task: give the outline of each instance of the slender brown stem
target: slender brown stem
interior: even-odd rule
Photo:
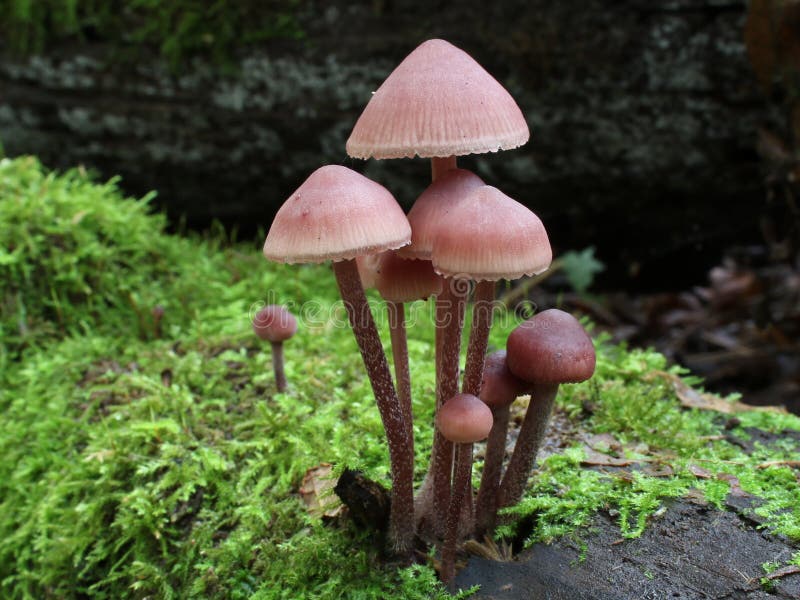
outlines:
[[[488,437],[481,480],[476,502],[476,536],[480,541],[486,535],[492,533],[495,526],[497,507],[497,494],[502,473],[502,464],[505,452],[508,425],[510,417],[510,404],[493,409],[493,425]]]
[[[414,536],[413,477],[413,454],[411,450],[413,443],[406,438],[408,430],[392,379],[388,364],[361,282],[354,259],[332,263],[341,295],[370,380],[387,437],[392,483],[392,496],[389,535],[395,551],[402,554],[411,551]]]
[[[530,402],[510,461],[499,488],[498,497],[498,509],[514,505],[519,502],[525,489],[529,474],[533,466],[536,455],[542,443],[558,389],[558,384],[535,384],[532,389]]]
[[[387,308],[391,338],[396,387],[398,396],[405,421],[408,428],[407,436],[412,444],[411,452],[413,456],[413,418],[410,377],[404,304],[388,301]]]
[[[443,582],[451,588],[455,573],[455,556],[461,515],[465,500],[471,497],[471,470],[473,443],[464,443],[456,445],[457,456],[456,463],[456,470],[453,483],[453,489],[448,508],[441,558],[441,577]]]
[[[277,390],[280,392],[286,391],[287,383],[284,370],[284,364],[282,342],[271,342],[272,350],[272,360]]]
[[[457,160],[456,156],[450,156],[448,157],[433,157],[431,160],[432,181],[435,181],[448,171],[457,168]]]
[[[432,481],[433,501],[430,506],[431,514],[427,515],[436,535],[440,537],[443,533],[444,521],[444,510],[449,502],[453,459],[453,446],[441,434],[435,427],[429,470],[425,482]],[[435,350],[436,386],[436,413],[446,400],[458,391],[457,380],[455,389],[448,390],[450,394],[445,394],[442,386],[443,372],[443,346],[448,322],[454,321],[453,307],[446,290],[446,284],[441,294],[437,297],[436,308]],[[432,181],[436,181],[448,171],[457,168],[457,157],[432,157],[431,162]]]
[[[475,291],[472,326],[469,340],[462,392],[479,397],[483,374],[483,370],[488,343],[488,339],[492,323],[492,311],[495,292],[495,281],[482,281],[477,283]]]
[[[469,282],[465,280],[455,280],[451,279],[446,281],[437,303],[442,303],[445,319],[442,334],[439,381],[437,392],[437,409],[459,391],[459,370],[461,339]],[[434,447],[433,466],[434,471],[433,520],[437,532],[441,531],[451,494],[451,481],[453,466],[453,444],[440,436],[440,446]]]

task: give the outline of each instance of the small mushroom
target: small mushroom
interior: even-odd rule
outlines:
[[[512,456],[498,492],[498,509],[516,504],[521,498],[537,453],[542,443],[559,385],[563,383],[576,383],[589,379],[594,372],[596,357],[592,341],[580,323],[571,315],[557,309],[549,309],[535,315],[520,325],[508,336],[506,360],[509,370],[516,376],[530,384],[531,398]]]
[[[466,499],[472,497],[471,478],[472,452],[474,443],[486,438],[492,427],[492,411],[476,396],[469,394],[457,394],[451,398],[441,407],[436,416],[436,427],[446,439],[456,444],[456,464],[451,495],[446,517],[445,534],[442,551],[441,579],[448,585],[452,582],[455,572],[455,554],[462,508]]]
[[[272,360],[277,390],[281,392],[285,391],[287,385],[284,368],[283,351],[283,342],[293,336],[297,329],[297,321],[290,311],[279,305],[268,305],[257,312],[253,320],[253,328],[255,333],[260,339],[270,341],[272,348]]]
[[[505,454],[507,434],[511,405],[518,396],[526,392],[530,385],[517,378],[507,367],[505,350],[499,350],[487,356],[485,360],[481,389],[479,397],[492,410],[493,424],[487,440],[482,476],[476,502],[475,521],[476,538],[481,539],[494,529],[498,488],[502,474],[502,465]]]

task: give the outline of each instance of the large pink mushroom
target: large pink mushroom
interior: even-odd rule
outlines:
[[[389,449],[392,483],[392,502],[390,516],[390,538],[397,552],[406,553],[411,549],[414,536],[413,481],[413,440],[409,439],[411,428],[407,425],[392,379],[388,364],[360,279],[355,258],[362,255],[375,254],[401,247],[410,243],[411,231],[404,213],[388,190],[363,176],[345,167],[330,165],[317,169],[290,197],[278,211],[265,241],[263,254],[270,260],[289,263],[323,262],[331,259],[339,289],[371,383],[386,434]]]

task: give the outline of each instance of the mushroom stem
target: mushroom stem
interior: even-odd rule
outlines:
[[[447,586],[451,587],[455,574],[455,563],[456,547],[462,510],[465,499],[471,499],[471,472],[473,443],[458,443],[456,447],[456,466],[451,497],[447,511],[444,542],[442,547],[440,576],[442,580]]]
[[[543,441],[547,425],[549,421],[558,389],[558,384],[533,384],[530,401],[510,462],[502,479],[497,497],[497,508],[501,509],[518,503],[522,496],[537,453]]]
[[[476,537],[480,540],[494,530],[497,510],[497,495],[502,473],[502,463],[505,453],[508,426],[510,417],[510,404],[493,409],[493,424],[487,440],[482,476],[476,502],[475,517],[475,529]]]
[[[457,160],[456,156],[449,156],[447,157],[433,157],[431,161],[432,181],[436,181],[440,177],[450,170],[457,169]]]
[[[387,437],[392,483],[389,535],[395,551],[402,554],[411,551],[414,536],[413,477],[413,441],[407,439],[409,431],[393,383],[387,360],[360,280],[355,260],[350,259],[332,263],[337,282],[376,400]]]
[[[387,308],[391,339],[395,378],[398,398],[408,430],[407,437],[412,445],[410,451],[413,456],[413,418],[409,364],[404,306],[402,302],[387,301]]]
[[[287,385],[287,381],[285,375],[282,342],[274,341],[276,342],[271,342],[272,352],[272,360],[276,385],[278,392],[285,392]]]
[[[462,392],[479,396],[483,374],[483,370],[489,335],[492,323],[492,305],[495,294],[495,281],[481,281],[476,284],[473,312],[473,318],[468,347]]]
[[[450,279],[445,282],[442,293],[437,299],[437,314],[441,305],[444,322],[438,324],[442,329],[440,346],[441,354],[437,363],[439,367],[437,393],[437,411],[450,398],[459,392],[459,369],[461,338],[469,281],[460,279]],[[453,468],[453,444],[437,432],[434,439],[433,458],[434,480],[433,507],[433,521],[437,534],[441,532],[445,513],[451,494],[451,479]]]

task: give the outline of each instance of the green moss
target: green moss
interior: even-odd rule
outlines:
[[[45,172],[33,158],[0,162],[0,277],[3,362],[0,377],[0,596],[7,598],[77,597],[244,598],[424,598],[445,596],[430,565],[398,570],[382,563],[374,539],[344,523],[325,525],[308,514],[296,491],[306,471],[322,462],[358,468],[388,484],[388,458],[379,417],[328,266],[278,266],[262,260],[257,245],[226,247],[212,240],[183,239],[163,234],[163,218],[149,214],[146,202],[122,198],[114,183],[94,184],[80,169],[60,175]],[[800,540],[797,483],[788,467],[753,468],[766,461],[798,459],[797,449],[792,443],[758,448],[751,456],[719,437],[723,424],[715,413],[681,409],[667,378],[654,375],[666,369],[665,359],[653,351],[630,351],[599,341],[598,373],[593,382],[564,388],[559,405],[591,433],[611,433],[624,444],[624,454],[646,466],[671,466],[671,477],[592,470],[581,466],[585,450],[578,444],[545,460],[523,503],[512,512],[536,518],[530,542],[580,532],[600,508],[616,512],[623,536],[637,536],[666,501],[698,488],[713,505],[722,506],[729,481],[696,477],[694,467],[737,477],[742,488],[760,498],[766,527]],[[431,446],[433,331],[430,305],[417,302],[407,311],[415,326],[410,335],[418,476],[424,473]],[[260,302],[285,302],[301,315],[302,327],[285,349],[290,390],[275,393],[268,351],[251,335],[250,316]],[[733,434],[744,437],[746,427],[800,430],[800,420],[789,416],[743,413]],[[500,314],[490,344],[499,348],[516,322],[512,315]],[[156,302],[166,306],[162,337],[157,339],[149,311]],[[376,309],[384,340],[388,340],[385,315]]]
[[[0,28],[0,33],[16,52],[26,54],[42,51],[48,45],[61,39],[100,39],[109,41],[116,49],[118,55],[133,57],[138,47],[150,47],[158,51],[174,66],[190,56],[201,54],[226,63],[234,57],[235,50],[272,38],[302,38],[303,33],[296,16],[300,6],[297,0],[268,1],[250,0],[219,0],[215,2],[200,0],[177,0],[166,2],[155,0],[127,0],[117,3],[94,0],[0,0],[0,14],[4,15]]]

